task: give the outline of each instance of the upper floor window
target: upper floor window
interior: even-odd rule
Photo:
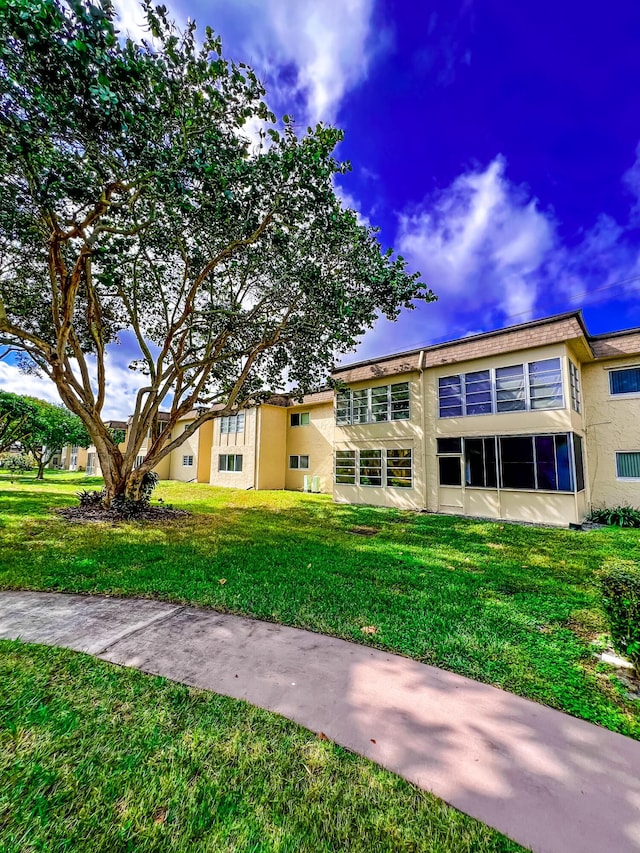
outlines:
[[[581,397],[580,378],[578,369],[570,359],[569,364],[571,401],[572,407],[577,413],[581,413]]]
[[[193,455],[183,455],[183,459],[182,463],[183,467],[192,467],[193,465],[194,459]]]
[[[623,479],[640,480],[640,451],[634,451],[630,452],[616,452],[616,471],[618,479]]]
[[[290,426],[295,427],[309,425],[310,421],[310,412],[301,412],[299,413],[291,413],[290,418]]]
[[[561,408],[564,404],[561,361],[559,357],[533,362],[439,378],[439,413],[441,418],[508,412],[532,409],[546,409]]]
[[[410,391],[409,382],[402,382],[389,385],[361,389],[352,391],[347,389],[338,391],[336,395],[336,425],[362,424],[410,419]]]
[[[220,430],[221,434],[244,433],[245,416],[243,412],[241,412],[235,415],[225,416],[220,419]]]
[[[618,395],[636,393],[640,393],[640,367],[633,367],[631,368],[613,370],[609,372],[610,389],[611,395]]]

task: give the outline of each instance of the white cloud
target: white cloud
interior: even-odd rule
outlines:
[[[240,6],[220,0],[213,0],[198,15],[200,24],[209,23],[223,35],[225,51],[254,66],[259,75],[266,81],[270,103],[275,99],[284,110],[292,112],[300,123],[335,120],[344,96],[366,78],[371,60],[388,42],[388,33],[374,29],[372,20],[374,0],[246,0]]]
[[[128,369],[130,358],[123,347],[112,346],[108,348],[106,361],[107,383],[107,391],[103,415],[104,419],[125,419],[133,412],[137,390],[145,383],[145,378],[141,373]],[[33,396],[57,404],[61,402],[55,384],[44,375],[39,376],[22,372],[16,364],[0,360],[0,389],[23,395]],[[89,359],[90,374],[95,385],[95,359]]]
[[[548,259],[555,242],[554,223],[550,214],[540,211],[536,199],[530,199],[525,191],[510,184],[505,174],[506,163],[502,157],[496,157],[485,170],[473,170],[458,177],[447,189],[427,198],[417,210],[399,215],[397,250],[407,258],[412,269],[420,269],[424,279],[439,296],[438,307],[429,310],[440,314],[441,327],[461,312],[483,312],[521,315],[525,321],[534,310],[538,293],[537,275]]]

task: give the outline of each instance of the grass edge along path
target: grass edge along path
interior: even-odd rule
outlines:
[[[0,640],[0,848],[7,853],[34,853],[39,850],[107,851],[244,851],[285,853],[335,851],[454,851],[461,853],[516,853],[524,848],[373,763],[315,735],[285,719],[241,702],[105,663],[80,653]]]
[[[100,485],[98,480],[65,474],[51,475],[42,485],[28,480],[12,485],[0,480],[0,587],[145,597],[204,606],[328,634],[401,654],[502,688],[630,736],[640,738],[640,703],[627,698],[627,689],[609,666],[598,661],[592,643],[606,632],[596,575],[598,569],[612,560],[635,560],[640,552],[640,532],[609,529],[584,533],[332,503],[329,496],[282,492],[248,492],[164,481],[153,495],[167,503],[190,510],[192,516],[165,524],[75,525],[64,521],[50,509],[75,503],[74,493],[81,485]]]

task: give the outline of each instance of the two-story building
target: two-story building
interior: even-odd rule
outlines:
[[[285,489],[330,492],[335,501],[560,525],[580,522],[592,507],[619,504],[640,505],[640,329],[631,329],[592,337],[587,330],[580,312],[572,312],[494,331],[340,367],[332,373],[338,386],[296,399],[284,394],[260,405],[209,421],[161,462],[157,470],[161,478],[247,489]],[[197,416],[192,411],[175,428],[184,431]],[[88,467],[96,474],[94,449],[89,448]],[[144,458],[150,436],[139,452],[139,462]]]

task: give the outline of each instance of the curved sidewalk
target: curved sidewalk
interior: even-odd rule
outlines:
[[[120,599],[50,593],[0,591],[0,638],[16,638],[88,652],[102,659],[238,698],[285,716],[378,763],[539,853],[638,853],[640,849],[640,743],[500,690],[399,656],[322,635],[204,609],[138,599]]]

